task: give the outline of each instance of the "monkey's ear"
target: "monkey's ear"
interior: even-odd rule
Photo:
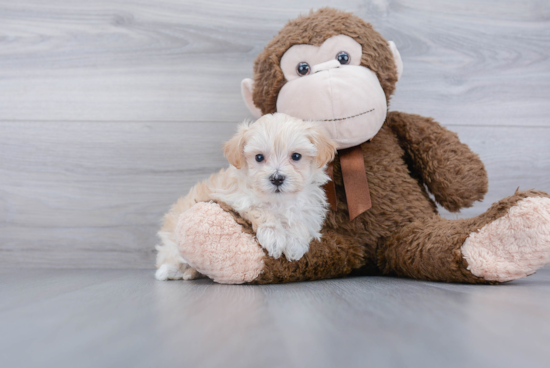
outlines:
[[[244,78],[241,83],[241,90],[244,101],[252,116],[256,119],[260,118],[262,115],[261,110],[255,106],[252,96],[253,94],[253,84],[254,84],[253,80],[249,78]]]
[[[388,41],[389,46],[391,51],[392,52],[394,61],[397,69],[398,76],[398,80],[400,79],[403,72],[403,63],[399,52],[394,42],[392,41]]]
[[[245,121],[245,122],[239,125],[238,131],[229,141],[224,144],[224,154],[231,165],[239,169],[244,166],[245,160],[244,153],[245,137],[244,137],[249,128],[249,123]]]
[[[334,160],[335,155],[337,148],[336,143],[330,139],[325,129],[321,126],[317,124],[312,131],[310,137],[312,143],[316,146],[317,150],[317,154],[315,160],[318,167],[322,167],[330,162]]]

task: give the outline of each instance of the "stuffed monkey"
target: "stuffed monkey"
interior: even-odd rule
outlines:
[[[342,277],[350,274],[373,275],[393,275],[431,281],[495,284],[527,276],[550,262],[550,199],[548,193],[533,190],[517,192],[493,205],[485,213],[470,219],[448,220],[439,216],[434,202],[428,194],[427,189],[439,204],[451,212],[456,212],[482,199],[488,188],[487,175],[482,162],[457,136],[432,119],[402,112],[388,112],[388,103],[403,69],[399,53],[393,43],[387,41],[367,23],[352,14],[325,7],[289,22],[258,56],[254,64],[254,79],[245,79],[242,84],[244,101],[253,115],[281,112],[301,118],[319,121],[339,145],[338,155],[331,167],[333,185],[326,188],[333,209],[327,215],[320,241],[313,241],[307,254],[298,261],[290,262],[283,257],[277,259],[267,256],[255,239],[251,226],[224,203],[198,203],[180,217],[175,230],[180,253],[194,269],[220,283],[276,283]]]

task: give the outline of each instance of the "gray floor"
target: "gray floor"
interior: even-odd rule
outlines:
[[[219,285],[206,280],[187,282],[159,282],[154,280],[151,270],[0,270],[0,359],[2,367],[255,367],[459,367],[548,367],[550,363],[550,267],[528,278],[499,286],[456,285],[379,277],[366,277],[282,285],[256,286]]]

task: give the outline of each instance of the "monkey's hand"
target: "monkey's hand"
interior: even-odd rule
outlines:
[[[334,229],[326,229],[320,238],[312,241],[306,254],[298,260],[292,262],[285,256],[275,258],[268,255],[257,241],[251,225],[227,205],[222,203],[199,202],[181,214],[176,229],[176,239],[179,252],[194,269],[218,283],[235,284],[249,283],[262,284],[280,283],[341,277],[347,275],[356,269],[361,269],[367,262],[366,249],[355,235],[341,234]]]
[[[389,112],[387,119],[388,125],[397,136],[400,144],[407,154],[412,164],[413,175],[421,178],[435,198],[443,207],[452,212],[458,211],[462,208],[471,207],[474,201],[482,200],[488,189],[487,173],[478,155],[472,152],[467,145],[460,142],[456,133],[448,130],[432,119],[416,115],[397,112]]]

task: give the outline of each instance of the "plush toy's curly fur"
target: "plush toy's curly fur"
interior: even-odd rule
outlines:
[[[487,212],[471,219],[445,220],[438,215],[436,206],[426,190],[431,192],[437,202],[450,211],[457,211],[483,198],[488,186],[487,176],[483,163],[457,136],[430,118],[390,111],[382,128],[374,138],[361,146],[373,207],[350,222],[339,160],[334,160],[334,179],[339,208],[327,215],[321,240],[312,242],[308,253],[299,261],[289,262],[283,257],[276,259],[267,256],[248,265],[250,269],[263,268],[254,278],[243,278],[240,273],[233,279],[225,278],[223,282],[275,283],[328,278],[354,274],[371,274],[394,275],[434,281],[477,283],[498,283],[527,275],[550,261],[550,195],[539,191],[517,192],[493,205]],[[265,113],[275,112],[278,93],[285,82],[279,63],[283,53],[295,44],[321,45],[328,37],[343,34],[352,37],[362,45],[363,55],[361,64],[376,73],[388,100],[395,88],[397,74],[388,42],[367,23],[349,13],[326,8],[289,22],[259,55],[254,65],[254,104]],[[194,238],[217,249],[211,257],[222,257],[229,245],[221,243],[211,244],[210,236],[195,229],[190,229]],[[198,249],[182,238],[179,244],[180,251],[186,259],[190,249]],[[201,273],[216,273],[206,261],[201,261]],[[246,234],[249,226],[233,212],[233,216]],[[240,262],[234,251],[234,258],[224,268]],[[249,242],[248,247],[260,247]]]
[[[334,178],[338,200],[338,210],[328,214],[321,244],[312,243],[307,259],[296,263],[327,265],[325,269],[319,271],[319,276],[338,271],[342,274],[350,273],[352,269],[364,268],[358,273],[375,274],[396,274],[423,279],[437,279],[448,281],[485,282],[470,273],[465,267],[450,267],[453,263],[462,262],[462,258],[452,256],[454,251],[458,251],[469,233],[452,228],[453,221],[448,221],[448,226],[442,226],[447,220],[438,217],[436,207],[424,188],[424,176],[436,172],[436,177],[431,176],[431,184],[437,188],[444,187],[439,195],[444,196],[444,189],[454,190],[441,183],[450,182],[462,189],[459,197],[462,205],[470,205],[487,191],[487,181],[484,166],[477,156],[458,140],[456,134],[448,131],[432,120],[418,116],[392,112],[383,127],[372,141],[362,145],[373,207],[353,221],[349,220],[339,160],[334,161]],[[448,237],[426,254],[423,241],[439,231]],[[295,272],[298,265],[289,264],[286,273],[279,267],[278,277],[285,279],[300,279],[295,274],[308,275],[302,272]],[[316,258],[315,247],[319,253],[333,250],[329,263],[312,261]],[[407,146],[399,140],[399,133],[408,134]],[[265,271],[256,282],[269,278],[266,282],[274,282]],[[401,240],[416,230],[417,239]],[[425,162],[429,162],[430,173],[422,170]],[[426,262],[417,254],[429,256],[431,262]],[[266,261],[266,269],[273,263],[283,263]],[[343,260],[350,260],[352,265],[347,265]],[[453,160],[446,160],[450,152]],[[396,244],[401,246],[396,254]],[[467,170],[468,174],[463,176],[463,170]],[[409,127],[405,122],[412,124],[414,128]],[[455,199],[450,203],[456,203],[459,199]],[[435,159],[427,161],[431,157]]]

